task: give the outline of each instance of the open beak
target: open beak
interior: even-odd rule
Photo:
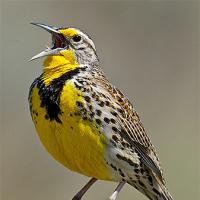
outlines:
[[[39,23],[30,23],[34,25],[42,28],[50,33],[51,33],[52,37],[52,46],[51,48],[49,47],[40,53],[32,57],[29,61],[31,61],[45,56],[58,54],[61,51],[68,48],[68,42],[66,38],[58,31],[58,28],[54,27]]]

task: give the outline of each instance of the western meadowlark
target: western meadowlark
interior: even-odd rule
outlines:
[[[68,168],[92,178],[74,197],[73,200],[79,200],[96,180],[105,180],[119,182],[115,190],[109,198],[109,200],[115,200],[119,192],[126,182],[130,184],[145,195],[152,200],[173,200],[166,187],[162,172],[155,149],[150,140],[135,109],[126,97],[115,87],[107,80],[100,66],[94,43],[88,35],[76,28],[58,28],[38,23],[31,23],[40,27],[52,34],[52,46],[32,58],[31,60],[46,56],[43,66],[43,72],[32,84],[30,88],[29,100],[31,115],[41,141],[49,153],[59,162]]]

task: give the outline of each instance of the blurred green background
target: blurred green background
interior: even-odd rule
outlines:
[[[188,2],[178,1],[128,1],[121,2],[95,1],[16,1],[1,1],[1,72],[0,76],[1,86],[1,162],[0,166],[1,184],[1,200],[69,200],[84,184],[88,178],[70,171],[59,164],[45,151],[37,136],[30,117],[27,99],[29,87],[34,78],[41,74],[41,60],[27,62],[30,57],[43,50],[46,44],[50,44],[50,35],[46,32],[29,24],[31,22],[40,22],[56,26],[72,26],[81,28],[90,34],[94,40],[104,70],[112,82],[122,90],[136,106],[148,133],[157,149],[162,165],[169,189],[175,200],[200,199],[199,152],[199,97],[199,76],[198,72],[199,62],[198,58],[199,48],[199,1]],[[91,200],[102,200],[107,198],[112,192],[117,183],[99,181],[89,190],[84,199]],[[119,200],[145,200],[146,198],[134,189],[127,185],[119,195]]]

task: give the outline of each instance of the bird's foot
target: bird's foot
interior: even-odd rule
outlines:
[[[82,196],[81,196],[79,194],[75,195],[72,199],[73,200],[81,200]]]
[[[116,190],[108,199],[109,200],[116,200],[118,193]]]
[[[116,200],[116,199],[118,195],[118,194],[124,185],[125,185],[126,181],[121,181],[118,185],[115,190],[112,194],[108,199],[109,200]]]

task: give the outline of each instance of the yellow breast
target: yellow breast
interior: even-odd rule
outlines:
[[[58,161],[68,168],[72,170],[83,174],[87,176],[94,177],[98,179],[107,180],[112,180],[111,173],[106,165],[104,157],[106,152],[106,139],[104,134],[100,134],[94,123],[82,119],[81,116],[76,114],[78,110],[76,103],[76,101],[84,102],[83,100],[81,92],[77,90],[71,82],[67,81],[63,88],[60,98],[60,107],[62,112],[59,116],[62,123],[60,123],[55,120],[45,119],[46,111],[45,107],[41,107],[41,102],[38,88],[33,88],[31,96],[31,105],[32,117],[39,136],[41,141],[49,153]]]

